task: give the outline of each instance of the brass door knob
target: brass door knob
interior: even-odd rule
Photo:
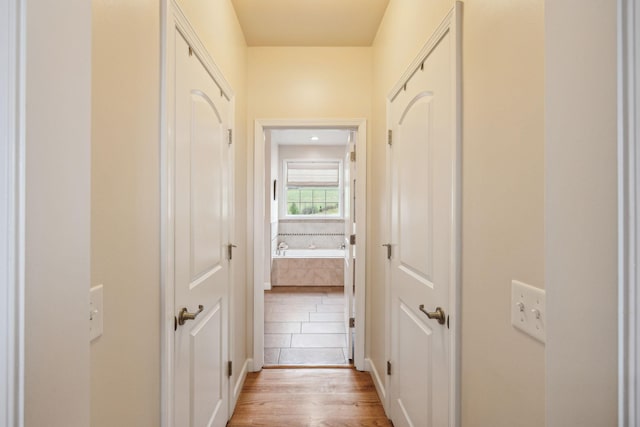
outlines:
[[[204,306],[199,304],[198,311],[193,313],[188,312],[188,310],[186,307],[182,308],[179,314],[178,319],[178,324],[180,325],[184,325],[184,323],[188,320],[193,320],[204,310]]]
[[[423,312],[429,319],[433,319],[437,320],[439,324],[444,325],[446,321],[446,316],[444,311],[441,307],[437,307],[435,311],[433,312],[429,312],[424,309],[424,304],[419,305],[419,310]]]

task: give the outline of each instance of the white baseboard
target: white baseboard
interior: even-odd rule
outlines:
[[[231,411],[230,415],[232,414],[237,402],[239,396],[242,390],[248,371],[249,366],[253,366],[253,359],[247,358],[243,364],[241,371],[237,378],[233,388]]]
[[[272,288],[272,287],[270,282],[264,282],[264,290],[271,290]]]
[[[259,372],[263,369],[263,365],[262,364],[258,365],[257,360],[258,359],[250,359],[252,368],[251,367],[251,372]]]
[[[374,363],[371,359],[367,358],[365,360],[365,370],[370,372],[372,376],[374,383],[376,389],[379,397],[385,409],[385,412],[387,412],[387,394],[384,382],[382,378],[380,377],[379,372]]]

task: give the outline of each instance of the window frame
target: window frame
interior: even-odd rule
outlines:
[[[279,220],[323,220],[332,219],[339,220],[344,219],[344,201],[343,160],[340,158],[287,158],[282,160],[281,168],[282,174],[280,189],[282,196],[278,202],[279,208]],[[301,214],[293,215],[288,213],[287,199],[288,195],[288,182],[287,175],[289,163],[334,163],[338,163],[338,215],[326,215],[322,214],[308,215]],[[308,186],[311,188],[314,186]]]

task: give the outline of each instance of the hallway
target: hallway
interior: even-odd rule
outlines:
[[[233,416],[227,425],[228,427],[263,426],[285,426],[290,427],[333,426],[391,427],[377,394],[369,373],[347,368],[336,368],[330,369],[316,368],[284,369],[274,368],[248,374]]]
[[[488,0],[334,0],[307,2],[284,0],[157,1],[95,0],[43,2],[0,0],[0,130],[0,242],[0,401],[0,427],[203,427],[216,415],[216,427],[225,425],[237,406],[236,425],[345,425],[347,416],[372,406],[376,391],[394,423],[403,415],[396,396],[401,378],[422,385],[436,376],[414,375],[413,366],[450,362],[434,373],[450,377],[447,386],[432,389],[451,396],[451,405],[437,404],[433,393],[407,393],[417,409],[448,408],[448,421],[430,425],[468,427],[614,426],[640,405],[629,400],[640,387],[633,379],[637,314],[637,261],[640,245],[638,220],[640,161],[637,139],[639,105],[640,11],[635,0],[497,2]],[[267,352],[280,364],[292,348],[315,352],[301,336],[331,334],[327,347],[339,358],[338,324],[323,300],[296,322],[265,311],[266,261],[273,217],[266,199],[286,201],[284,164],[266,149],[269,129],[311,122],[362,128],[356,157],[367,183],[358,194],[368,218],[345,236],[357,235],[360,288],[354,365],[372,376],[341,366],[281,366],[261,372]],[[430,221],[443,211],[423,205],[439,192],[423,158],[411,155],[397,121],[436,136],[435,127],[412,124],[420,118],[447,118],[456,127],[456,166],[455,229]],[[436,90],[422,90],[405,80],[432,72],[425,53],[447,46],[457,72],[451,76],[457,108],[436,114]],[[543,314],[513,302],[515,283],[525,283],[545,294]],[[459,298],[435,301],[409,291],[431,289],[427,277],[450,279]],[[175,118],[204,118],[216,137],[181,138],[175,130],[194,130]],[[455,251],[434,249],[423,236],[449,238],[457,246],[451,268],[431,268]],[[539,319],[546,340],[535,339],[516,327],[518,320]],[[424,278],[401,295],[391,270]],[[373,379],[363,398],[341,377]],[[255,164],[270,159],[278,168],[278,178],[256,172]],[[433,343],[449,343],[448,361],[424,350]],[[395,185],[406,181],[416,195],[403,204]],[[210,95],[189,86],[196,68]],[[190,187],[215,175],[216,192]],[[394,96],[419,109],[407,115],[392,103]],[[222,272],[215,294],[199,284]],[[422,252],[401,249],[397,236],[422,248]],[[429,220],[418,228],[395,230],[416,218]],[[420,152],[429,155],[444,146],[431,143]],[[292,385],[298,375],[317,384]],[[193,292],[193,299],[178,297],[177,289]],[[438,342],[433,329],[453,337]],[[355,425],[381,425],[371,417]],[[264,389],[272,403],[256,400]],[[586,324],[589,313],[607,313]],[[314,418],[324,414],[336,415],[335,421]],[[446,45],[435,39],[457,35]]]

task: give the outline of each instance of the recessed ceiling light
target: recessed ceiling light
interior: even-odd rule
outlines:
[[[313,141],[318,141],[319,139],[319,137],[317,136],[312,136],[310,139]]]

